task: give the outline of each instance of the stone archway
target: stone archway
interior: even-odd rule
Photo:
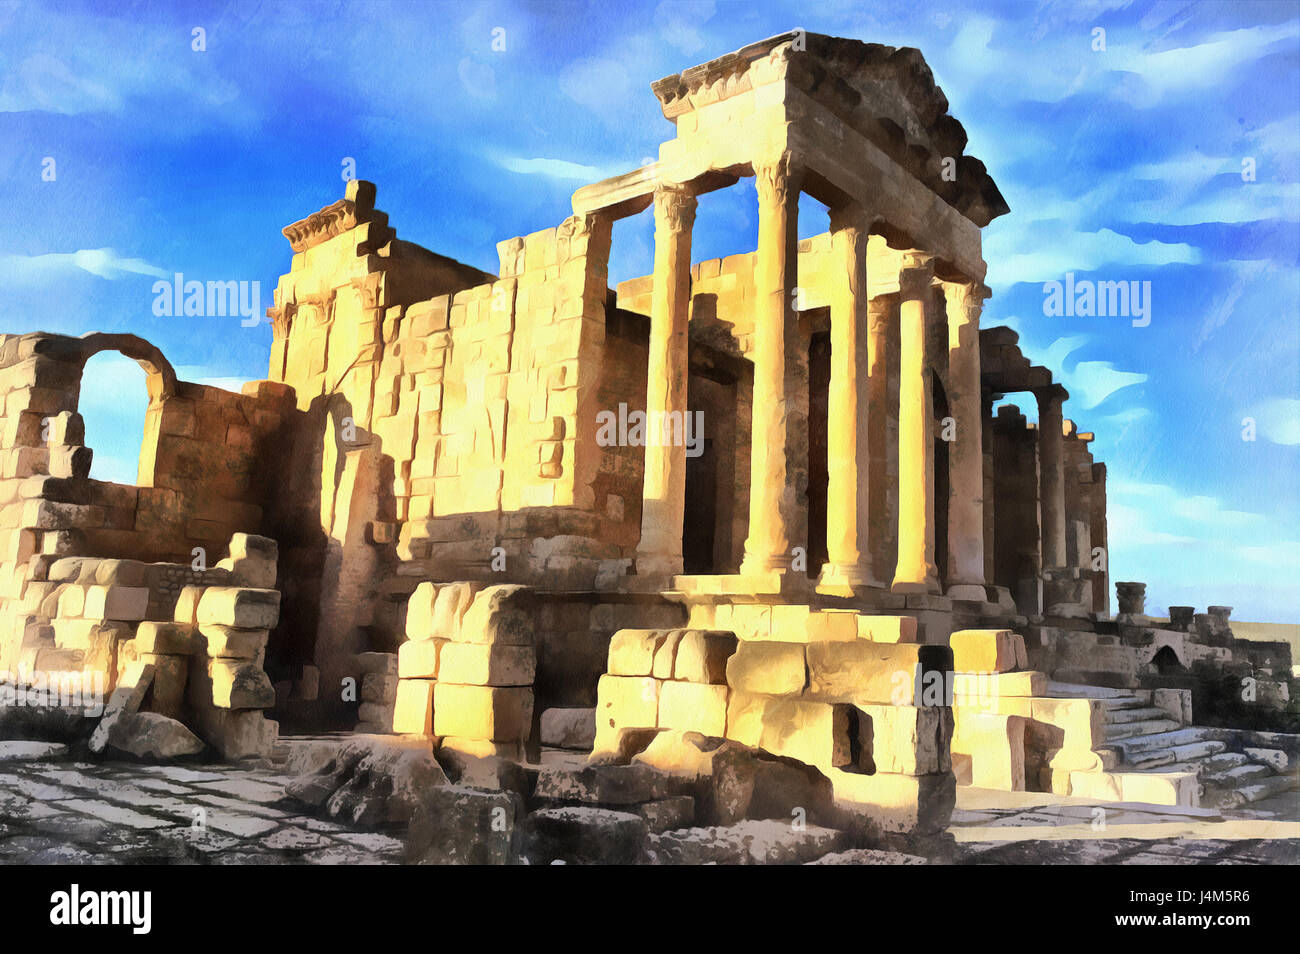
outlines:
[[[115,351],[136,361],[146,373],[151,408],[160,404],[176,393],[178,381],[174,368],[158,348],[148,341],[133,334],[93,332],[78,338],[61,336],[46,338],[36,344],[35,353],[59,360],[74,362],[83,369],[90,358],[105,351]]]

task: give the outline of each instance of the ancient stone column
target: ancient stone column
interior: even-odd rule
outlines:
[[[1125,615],[1142,615],[1145,611],[1145,594],[1146,584],[1142,582],[1117,582],[1115,586],[1119,613]]]
[[[867,356],[868,407],[867,418],[869,453],[868,493],[870,501],[868,535],[871,548],[873,570],[884,571],[890,563],[889,547],[894,534],[894,525],[889,504],[889,380],[888,361],[891,327],[896,331],[897,326],[892,322],[893,302],[889,297],[880,296],[870,300],[868,305]]]
[[[759,203],[759,228],[754,273],[755,309],[752,354],[754,372],[751,441],[751,471],[749,523],[741,574],[754,575],[791,566],[791,529],[799,496],[792,480],[787,457],[792,398],[787,394],[787,363],[794,360],[799,336],[793,294],[797,281],[797,204],[799,192],[798,174],[788,153],[775,160],[754,163]]]
[[[943,287],[948,322],[948,400],[955,423],[955,439],[950,445],[950,492],[947,530],[949,559],[948,594],[957,599],[986,601],[984,554],[984,495],[982,398],[980,382],[979,321],[986,289],[979,283],[945,283]]]
[[[828,402],[828,478],[826,532],[828,561],[821,574],[821,587],[844,590],[853,586],[878,585],[873,578],[869,530],[870,435],[868,431],[871,367],[868,352],[867,248],[871,217],[859,206],[852,204],[833,210],[830,217],[833,257],[831,299],[831,363]]]
[[[687,398],[691,241],[697,199],[684,188],[666,185],[657,188],[654,199],[655,249],[649,337],[647,392],[647,429],[644,462],[643,503],[641,533],[636,564],[638,575],[675,575],[683,571],[682,543],[685,497],[686,452],[684,440],[688,403]]]
[[[927,317],[932,307],[933,257],[919,252],[907,252],[899,276],[900,298],[900,382],[898,432],[898,556],[892,589],[896,592],[936,593],[940,589],[934,555],[933,396],[927,369],[926,340]]]
[[[1066,526],[1063,457],[1063,427],[1062,404],[1069,394],[1061,385],[1052,385],[1034,392],[1038,403],[1040,490],[1044,571],[1066,566]]]

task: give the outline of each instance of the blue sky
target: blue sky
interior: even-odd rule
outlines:
[[[579,185],[641,165],[672,132],[649,88],[651,81],[792,27],[921,49],[971,140],[966,150],[984,160],[1013,210],[984,231],[992,297],[983,323],[1013,325],[1030,357],[1053,366],[1072,393],[1065,412],[1097,435],[1093,451],[1110,466],[1111,578],[1148,580],[1149,606],[1234,604],[1237,619],[1300,621],[1300,4],[1293,2],[954,2],[941,5],[883,2],[444,3],[34,4],[0,1],[0,223],[0,331],[129,331],[159,343],[185,378],[230,386],[266,375],[271,331],[229,318],[155,318],[151,286],[159,276],[260,282],[264,306],[291,256],[279,229],[341,196],[343,161],[379,185],[379,202],[402,237],[495,272],[497,241],[558,224]],[[82,399],[98,477],[133,480],[144,401],[143,375],[132,363],[102,355],[91,364]],[[1124,318],[1045,317],[1043,285],[1070,272],[1080,279],[1151,281],[1152,321],[1143,328]],[[752,184],[704,197],[694,230],[696,260],[752,249],[757,229]],[[610,269],[615,280],[649,272],[653,253],[650,216],[619,224]],[[826,229],[825,209],[806,200],[800,227],[806,236]],[[1243,418],[1255,420],[1255,441],[1243,440]],[[206,50],[194,51],[194,29],[202,29]]]

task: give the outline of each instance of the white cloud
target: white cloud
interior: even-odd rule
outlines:
[[[572,62],[559,75],[559,86],[572,100],[599,113],[609,110],[625,109],[634,92],[633,82],[625,65],[612,59],[596,58],[584,58]]]
[[[1064,377],[1072,398],[1079,400],[1084,409],[1095,408],[1117,391],[1148,381],[1148,374],[1117,370],[1112,362],[1104,361],[1081,361]]]
[[[1291,446],[1300,445],[1300,400],[1289,398],[1275,398],[1263,402],[1252,409],[1251,416],[1255,418],[1258,434],[1277,444]]]
[[[715,4],[710,0],[665,0],[656,7],[653,18],[664,39],[683,54],[693,55],[704,49],[706,44],[700,28],[716,13]]]
[[[50,253],[32,256],[16,255],[0,255],[0,273],[11,282],[37,282],[62,277],[73,271],[80,270],[104,279],[113,280],[135,274],[161,278],[171,278],[170,273],[139,258],[121,257],[112,248],[105,248],[81,250],[71,253]]]
[[[1008,286],[1023,282],[1039,283],[1061,279],[1067,272],[1086,273],[1113,266],[1132,268],[1173,264],[1198,264],[1201,260],[1201,250],[1185,243],[1139,242],[1106,228],[1093,232],[1076,232],[1063,221],[1022,223],[1019,230],[1002,229],[988,236],[985,257],[989,263],[988,283],[995,286]],[[1038,232],[1051,234],[1032,236],[1028,234],[1035,225]]]
[[[542,157],[527,158],[511,156],[496,156],[493,161],[508,171],[523,175],[535,175],[558,180],[588,183],[599,181],[627,170],[612,170],[607,167],[587,165],[564,160]]]

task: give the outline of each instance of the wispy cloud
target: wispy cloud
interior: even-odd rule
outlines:
[[[140,258],[121,256],[111,248],[106,248],[87,249],[69,253],[50,253],[30,256],[18,255],[0,255],[0,273],[11,282],[29,282],[56,279],[79,270],[107,280],[115,280],[133,275],[141,275],[159,278],[171,278],[170,273]]]

